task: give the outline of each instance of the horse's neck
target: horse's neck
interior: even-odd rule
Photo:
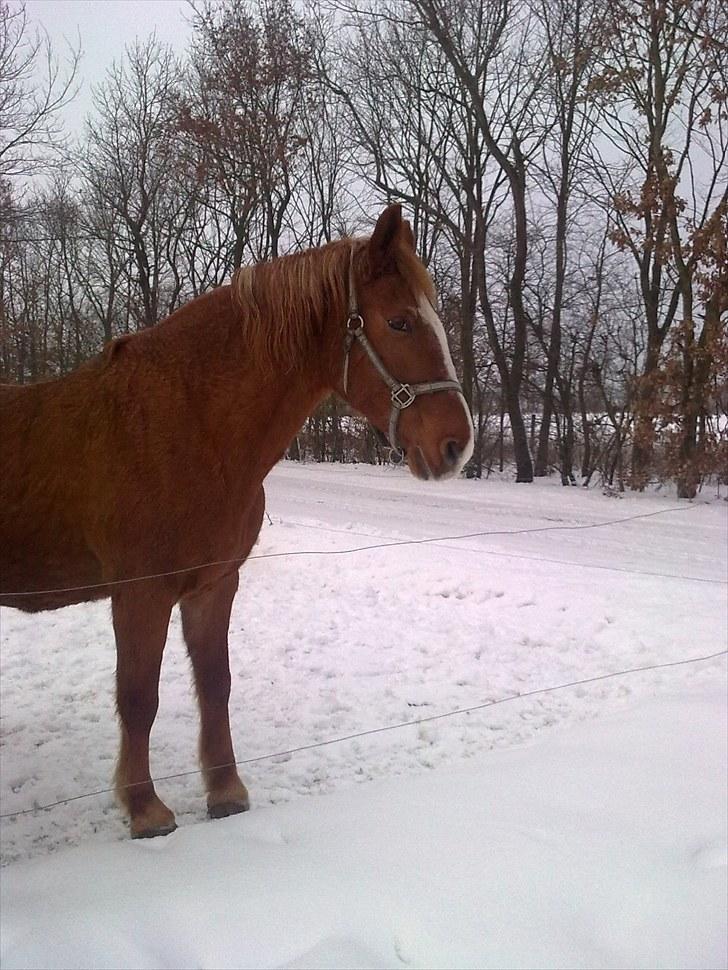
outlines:
[[[185,323],[185,341],[190,341],[185,380],[195,420],[216,443],[220,461],[229,467],[229,476],[262,479],[283,454],[307,417],[328,392],[325,370],[318,359],[290,371],[257,365],[251,359],[227,288],[223,288],[190,305],[190,313]]]
[[[248,371],[241,382],[241,396],[238,409],[231,411],[229,424],[231,440],[235,442],[235,449],[229,454],[232,461],[236,461],[235,454],[245,456],[246,464],[255,471],[255,476],[261,480],[282,457],[306,419],[326,395],[328,389],[319,381],[315,381],[303,374],[280,374],[274,376]]]

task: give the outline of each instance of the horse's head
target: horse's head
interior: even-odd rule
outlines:
[[[411,471],[421,479],[449,477],[459,472],[473,451],[473,423],[458,382],[442,324],[434,310],[435,294],[430,278],[415,252],[411,228],[401,217],[400,206],[391,205],[382,213],[369,242],[352,250],[346,346],[347,353],[341,387],[345,398],[389,438],[392,448],[403,451]]]

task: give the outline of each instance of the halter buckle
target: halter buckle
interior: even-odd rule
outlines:
[[[392,405],[400,410],[406,409],[416,400],[416,395],[412,390],[409,384],[400,384],[396,387],[392,388],[391,395]]]

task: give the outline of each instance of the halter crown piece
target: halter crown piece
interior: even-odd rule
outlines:
[[[343,385],[344,394],[348,394],[348,377],[350,352],[355,341],[359,343],[371,362],[390,390],[391,407],[388,436],[392,460],[400,463],[404,457],[404,452],[399,446],[396,431],[400,412],[412,405],[418,396],[443,391],[455,391],[462,395],[462,389],[459,382],[451,380],[424,382],[413,384],[399,382],[389,373],[381,359],[369,341],[364,331],[364,320],[358,308],[353,268],[354,256],[354,245],[350,250],[349,272],[349,301],[346,328]]]

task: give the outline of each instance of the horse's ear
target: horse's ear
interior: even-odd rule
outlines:
[[[400,204],[391,204],[383,211],[378,220],[368,245],[371,265],[374,276],[386,272],[388,268],[394,266],[394,246],[403,234],[406,224],[402,219]]]
[[[402,238],[408,247],[415,251],[415,239],[411,224],[406,220],[402,220]]]

